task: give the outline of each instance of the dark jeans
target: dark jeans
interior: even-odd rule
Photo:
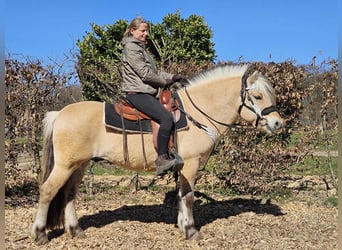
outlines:
[[[174,122],[172,114],[166,110],[164,106],[160,102],[157,98],[149,94],[139,93],[135,94],[126,94],[126,98],[135,108],[149,116],[149,117],[160,125],[157,141],[158,147],[158,155],[167,154],[168,150],[168,143],[171,133],[174,128]]]

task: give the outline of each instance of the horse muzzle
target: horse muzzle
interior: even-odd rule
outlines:
[[[262,118],[259,123],[260,128],[269,134],[271,134],[281,129],[285,125],[285,121],[281,118],[278,112],[272,112],[272,113]]]

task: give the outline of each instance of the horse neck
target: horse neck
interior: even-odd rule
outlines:
[[[221,122],[229,124],[233,124],[238,118],[238,113],[237,113],[240,97],[240,87],[241,77],[235,77],[226,79],[214,81],[207,84],[195,85],[188,87],[188,92],[195,105],[199,107],[202,111],[211,117]],[[191,103],[186,95],[182,98],[186,100],[184,106],[193,117],[200,122],[208,126],[212,127],[213,125],[205,116],[198,111],[196,109]],[[222,132],[228,128],[218,124],[215,124],[216,129]]]

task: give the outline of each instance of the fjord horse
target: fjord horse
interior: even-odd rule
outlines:
[[[90,101],[71,104],[58,111],[48,112],[43,122],[44,126],[44,140],[42,160],[42,183],[40,187],[40,197],[36,217],[31,230],[32,237],[38,245],[48,243],[46,230],[61,226],[73,237],[84,237],[85,235],[78,222],[75,209],[75,196],[82,179],[87,163],[94,158],[99,158],[107,160],[118,166],[136,171],[154,171],[156,155],[151,134],[144,134],[145,147],[141,147],[142,139],[140,134],[127,134],[126,142],[129,155],[129,163],[124,160],[123,137],[122,133],[106,127],[103,122],[103,103]],[[194,190],[195,181],[198,169],[205,164],[217,140],[240,118],[255,125],[258,128],[268,133],[272,133],[282,127],[283,120],[275,107],[276,99],[274,89],[266,78],[258,72],[248,73],[248,65],[226,66],[216,67],[198,74],[190,79],[188,84],[179,88],[177,92],[183,103],[183,111],[188,115],[189,125],[187,130],[178,132],[177,138],[178,152],[184,160],[184,166],[179,172],[179,199],[178,226],[184,234],[186,239],[195,239],[199,237],[199,233],[195,226],[193,214]]]

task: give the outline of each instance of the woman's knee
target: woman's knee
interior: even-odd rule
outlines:
[[[172,128],[174,123],[174,119],[172,113],[169,112],[167,113],[166,114],[162,116],[161,120],[161,124],[159,125]]]

